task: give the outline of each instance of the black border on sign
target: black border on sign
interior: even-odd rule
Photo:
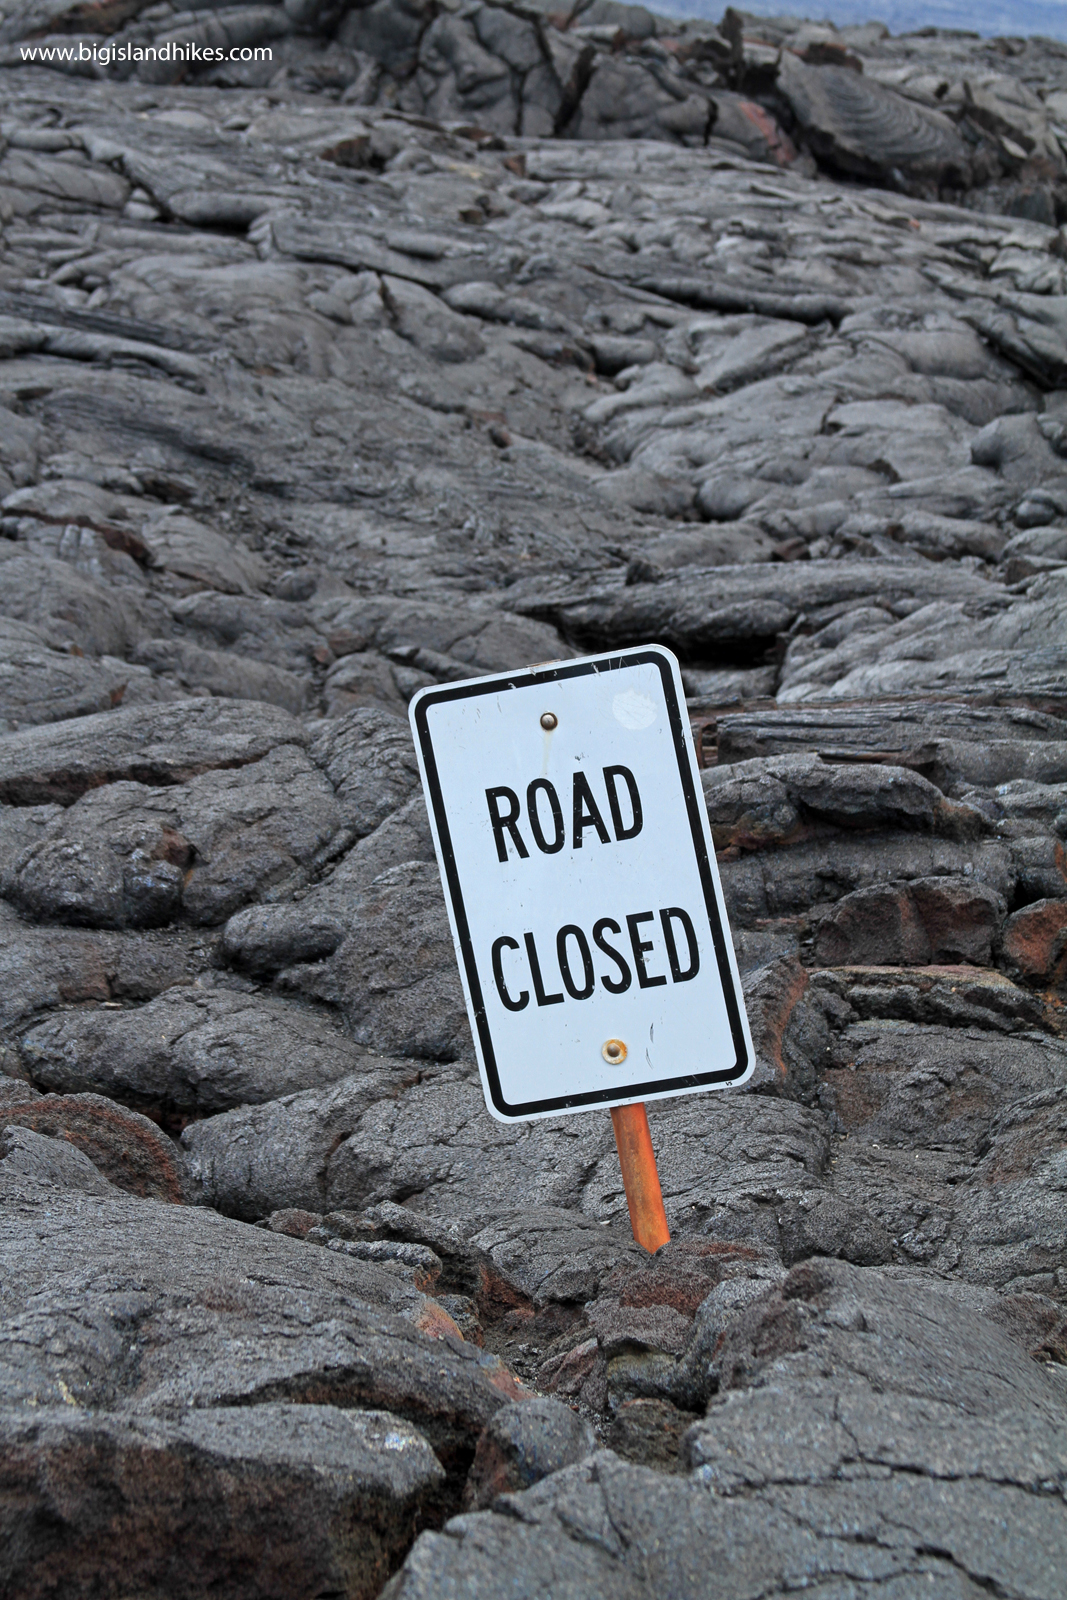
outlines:
[[[658,650],[640,649],[571,664],[564,663],[426,692],[415,707],[414,716],[442,858],[492,1101],[501,1117],[518,1120],[547,1113],[677,1091],[733,1082],[742,1077],[748,1066],[748,1052],[716,894],[701,813],[703,801],[694,784],[681,708],[669,663]],[[637,664],[654,664],[660,672],[690,828],[735,1051],[735,1063],[728,1069],[627,1084],[584,1094],[513,1104],[504,1099],[446,813],[427,715],[432,705],[523,687],[610,671]]]

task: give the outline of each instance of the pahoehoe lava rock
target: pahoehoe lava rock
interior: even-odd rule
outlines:
[[[800,1268],[743,1312],[721,1351],[722,1391],[683,1438],[689,1478],[667,1477],[603,1451],[478,1515],[457,1518],[442,1534],[424,1535],[385,1593],[394,1600],[465,1590],[483,1596],[536,1596],[547,1582],[576,1593],[731,1597],[751,1591],[785,1596],[802,1581],[831,1593],[862,1589],[976,1596],[995,1584],[1016,1595],[1054,1594],[1062,1589],[1062,1393],[986,1319],[911,1281],[873,1282],[860,1270],[813,1262]],[[959,1365],[943,1356],[948,1337]]]
[[[179,1424],[48,1411],[5,1421],[2,1481],[10,1510],[3,1518],[5,1539],[32,1552],[31,1561],[9,1561],[6,1575],[27,1598],[62,1592],[74,1595],[146,1581],[157,1595],[176,1595],[224,1586],[231,1595],[272,1596],[329,1591],[371,1598],[409,1540],[409,1527],[444,1484],[445,1472],[419,1431],[389,1412],[344,1410],[316,1404],[267,1403],[251,1407],[216,1407],[193,1413]],[[64,1483],[63,1509],[43,1551],[25,1536],[35,1507],[54,1509],[54,1478]],[[182,1532],[191,1523],[204,1531],[191,1550]]]
[[[745,16],[677,21],[610,0],[555,10],[482,0],[181,7],[2,0],[0,26],[0,1588],[25,1596],[285,1597],[785,1595],[1053,1599],[1067,1569],[1067,856],[1067,45]],[[406,711],[418,688],[655,640],[678,652],[758,1059],[748,1089],[649,1107],[672,1240],[651,1259],[632,1240],[609,1119],[601,1112],[505,1127],[485,1113]]]

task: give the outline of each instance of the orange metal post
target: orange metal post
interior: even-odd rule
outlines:
[[[670,1237],[663,1205],[660,1183],[644,1103],[612,1108],[611,1113],[633,1233],[636,1241],[648,1251],[653,1252],[669,1241]]]

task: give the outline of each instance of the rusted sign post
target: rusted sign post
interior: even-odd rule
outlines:
[[[425,689],[411,701],[411,720],[488,1110],[501,1121],[523,1120],[610,1107],[635,1239],[655,1250],[669,1238],[644,1101],[741,1084],[751,1073],[752,1050],[676,660],[662,647],[648,646]]]
[[[668,1241],[670,1237],[645,1105],[640,1103],[612,1108],[611,1114],[633,1234],[636,1242],[652,1253]]]

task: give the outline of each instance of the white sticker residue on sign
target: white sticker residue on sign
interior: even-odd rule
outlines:
[[[612,704],[614,718],[624,727],[633,730],[640,730],[651,726],[656,721],[657,713],[655,704],[651,697],[630,689],[615,695]]]
[[[410,712],[488,1107],[498,1118],[513,1120],[741,1083],[751,1072],[752,1052],[676,662],[667,650],[652,646],[488,679],[428,688],[414,698]]]

